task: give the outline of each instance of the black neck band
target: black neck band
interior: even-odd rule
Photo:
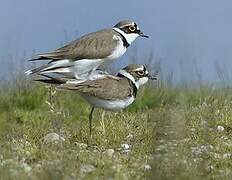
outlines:
[[[136,99],[137,92],[138,90],[136,86],[132,80],[125,76],[119,73],[116,75],[119,77],[128,79],[128,80],[130,84],[131,86],[132,84],[133,90],[133,95]]]
[[[113,31],[117,32],[121,37],[123,42],[123,44],[127,49],[130,45],[127,41],[125,37],[119,32],[115,30]]]

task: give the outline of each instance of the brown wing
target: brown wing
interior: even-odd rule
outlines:
[[[117,45],[118,41],[117,39],[113,38],[113,34],[117,34],[118,33],[111,29],[107,29],[99,31],[92,33],[85,35],[78,39],[73,41],[66,45],[52,52],[38,55],[40,57],[36,59],[33,60],[51,59],[54,61],[58,60],[67,59],[73,60],[88,59],[94,59],[103,58],[110,55],[116,45]]]
[[[74,85],[75,84],[65,84],[60,86],[61,89],[76,90],[81,94],[98,97],[98,98],[108,100],[124,99],[125,98],[133,95],[133,87],[130,86],[130,82],[127,79],[123,78],[115,79],[117,78],[112,78],[108,79],[104,78],[106,79],[101,79],[90,81],[88,81]]]

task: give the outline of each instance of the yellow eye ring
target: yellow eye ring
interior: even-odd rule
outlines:
[[[137,74],[141,76],[144,76],[144,73],[146,72],[142,71],[138,71]]]
[[[129,30],[132,32],[133,32],[137,29],[133,26],[129,26]]]

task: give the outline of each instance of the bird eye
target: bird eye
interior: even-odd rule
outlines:
[[[136,73],[140,76],[144,76],[145,71],[144,73],[144,71],[139,71]]]
[[[132,32],[133,32],[137,29],[133,26],[129,26],[129,30]]]

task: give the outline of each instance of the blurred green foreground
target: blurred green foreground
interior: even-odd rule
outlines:
[[[75,179],[232,179],[232,88],[221,88],[215,89],[205,86],[194,89],[183,87],[170,88],[162,85],[158,87],[150,85],[141,89],[135,103],[122,112],[114,112],[98,110],[94,113],[93,126],[93,138],[89,138],[88,117],[90,106],[75,92],[62,91],[56,92],[52,87],[45,87],[36,83],[29,84],[23,81],[12,85],[2,85],[0,89],[0,179],[45,179],[64,180]]]

